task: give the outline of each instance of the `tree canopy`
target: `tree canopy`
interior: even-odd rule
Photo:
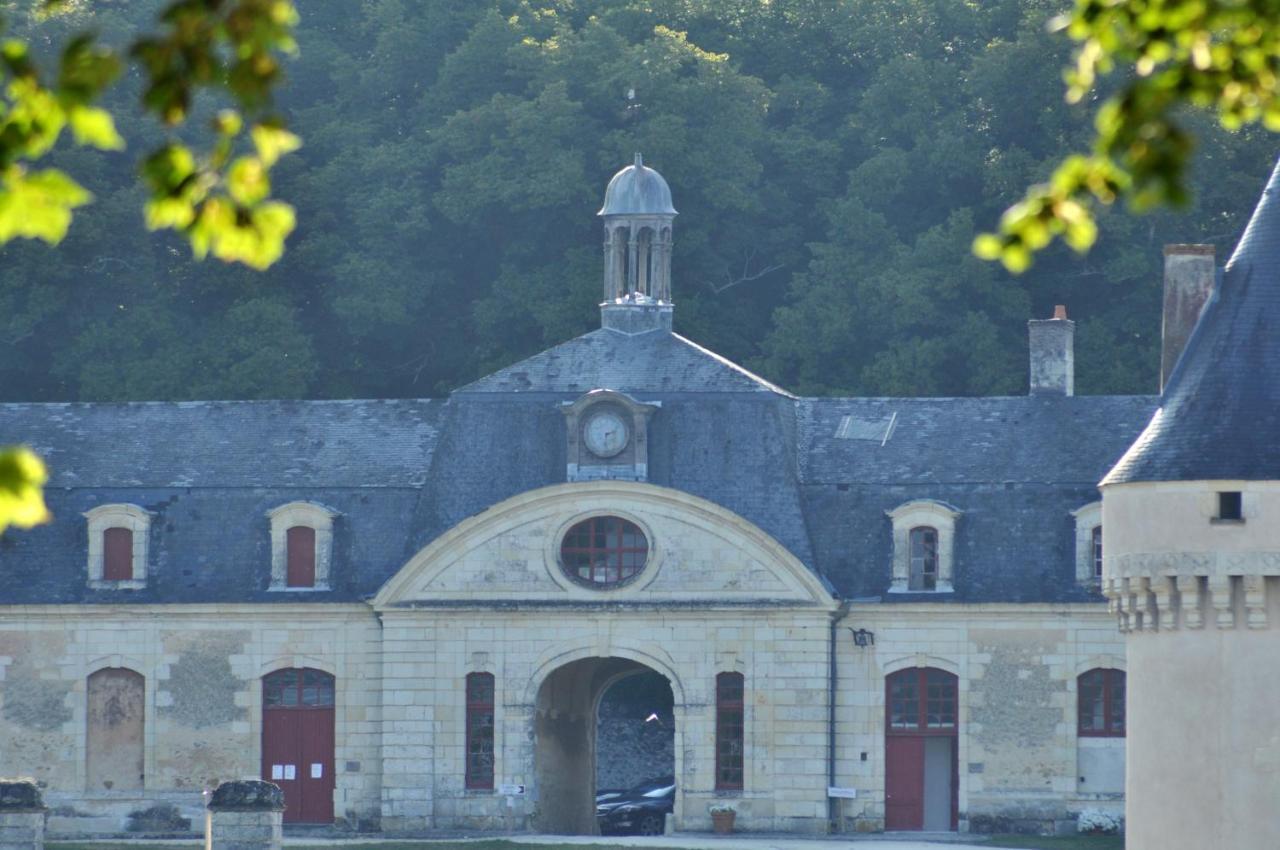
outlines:
[[[148,233],[136,154],[165,144],[163,128],[132,120],[149,78],[136,68],[103,96],[128,150],[98,152],[61,141],[47,157],[94,193],[57,249],[35,242],[9,243],[0,262],[0,399],[29,401],[305,397],[432,396],[597,325],[601,236],[596,215],[604,183],[638,151],[670,181],[679,211],[673,267],[677,330],[797,391],[812,394],[978,394],[1022,392],[1025,382],[1025,320],[1064,302],[1079,324],[1077,387],[1083,392],[1151,392],[1156,387],[1161,243],[1208,241],[1227,246],[1239,233],[1272,157],[1272,141],[1260,127],[1223,130],[1210,118],[1186,117],[1201,142],[1186,215],[1103,209],[1101,237],[1084,262],[1059,245],[1045,249],[1032,274],[1017,278],[969,253],[976,235],[1093,133],[1088,105],[1064,106],[1061,80],[1072,46],[1045,26],[1061,7],[1045,0],[886,0],[813,3],[809,0],[367,0],[305,6],[276,106],[306,145],[274,166],[272,191],[297,208],[297,227],[282,258],[263,274],[219,263],[192,263],[180,234]],[[149,25],[162,2],[86,3],[82,12],[45,21],[13,19],[13,28],[33,45],[56,44],[89,25],[104,43],[125,43]],[[217,108],[194,101],[190,123],[213,121]]]

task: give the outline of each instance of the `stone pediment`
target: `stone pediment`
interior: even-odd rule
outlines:
[[[833,606],[835,602],[820,580],[776,540],[738,515],[705,500],[675,490],[642,483],[618,481],[592,481],[553,486],[516,496],[460,524],[414,555],[375,597],[374,607],[483,604],[498,602],[610,604]],[[582,519],[607,515],[620,517],[640,527],[649,543],[645,566],[624,585],[608,589],[577,583],[562,568],[560,550],[564,534]]]

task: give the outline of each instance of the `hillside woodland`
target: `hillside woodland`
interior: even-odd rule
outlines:
[[[297,206],[299,223],[283,259],[265,273],[193,259],[178,237],[145,231],[137,160],[160,132],[137,120],[138,80],[125,79],[108,96],[130,148],[118,154],[67,148],[55,160],[96,194],[60,247],[12,242],[0,255],[0,401],[432,396],[598,325],[601,232],[596,214],[607,178],[638,151],[670,181],[678,211],[673,268],[677,331],[800,393],[876,395],[1016,394],[1026,390],[1025,321],[1065,302],[1077,324],[1077,388],[1083,393],[1148,393],[1156,389],[1162,244],[1211,241],[1225,260],[1275,156],[1275,139],[1260,129],[1231,134],[1201,121],[1192,206],[1136,217],[1119,208],[1103,214],[1099,242],[1085,258],[1055,247],[1019,278],[970,254],[971,242],[1065,153],[1088,143],[1088,105],[1066,107],[1061,77],[1071,46],[1044,26],[1063,4],[1032,0],[353,0],[301,5],[300,54],[290,62],[277,105],[305,144],[274,171],[276,194]],[[159,0],[97,0],[47,22],[10,13],[10,25],[39,48],[88,27],[121,45],[152,22]]]

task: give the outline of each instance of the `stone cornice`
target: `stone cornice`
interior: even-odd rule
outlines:
[[[1235,552],[1196,552],[1130,553],[1107,557],[1102,590],[1109,600],[1111,611],[1117,615],[1120,630],[1149,632],[1202,628],[1210,624],[1219,629],[1264,629],[1269,628],[1265,581],[1267,576],[1280,576],[1280,551]]]

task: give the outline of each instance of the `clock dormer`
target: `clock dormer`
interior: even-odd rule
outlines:
[[[647,481],[647,424],[650,417],[659,407],[658,403],[642,403],[621,392],[596,388],[573,402],[564,404],[562,410],[566,418],[567,458],[566,480],[571,481],[614,479]]]

